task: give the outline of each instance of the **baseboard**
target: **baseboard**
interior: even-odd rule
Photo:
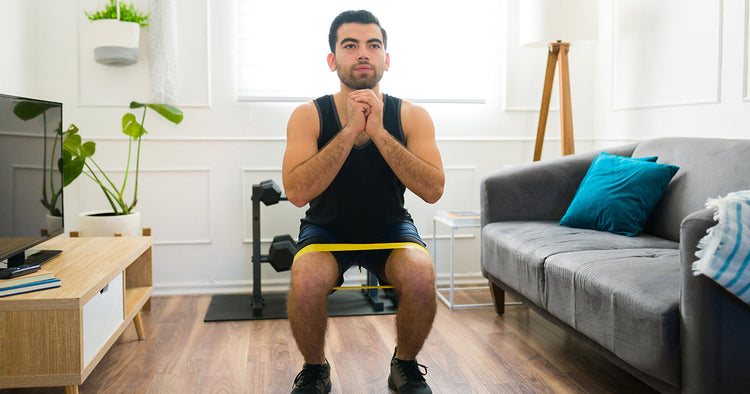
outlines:
[[[153,296],[201,295],[208,294],[240,294],[251,293],[253,285],[251,280],[239,280],[241,281],[201,282],[154,283]],[[462,287],[477,286],[487,286],[488,282],[478,271],[471,273],[462,273],[454,275],[454,286]],[[269,279],[263,281],[261,290],[265,293],[283,293],[288,291],[289,285],[289,279]],[[446,287],[450,285],[450,274],[438,274],[437,279],[437,283],[438,287]],[[355,286],[364,282],[364,275],[355,275],[357,276],[348,277],[344,284]]]

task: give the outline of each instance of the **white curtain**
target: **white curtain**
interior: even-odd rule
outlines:
[[[149,19],[148,33],[149,51],[149,65],[151,81],[151,101],[161,103],[176,103],[179,94],[178,89],[179,76],[178,57],[177,13],[177,0],[151,0],[150,5],[151,15]]]

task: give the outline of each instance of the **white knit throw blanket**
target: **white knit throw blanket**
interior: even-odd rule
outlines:
[[[750,190],[730,193],[726,197],[708,200],[705,207],[715,209],[714,218],[719,223],[708,230],[707,235],[700,240],[696,254],[699,259],[692,265],[695,275],[704,274],[715,281],[745,302],[750,304]]]

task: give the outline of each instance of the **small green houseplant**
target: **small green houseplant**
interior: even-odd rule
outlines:
[[[87,176],[98,185],[103,192],[112,209],[109,215],[129,215],[137,204],[138,183],[141,141],[143,136],[147,132],[144,126],[146,113],[149,108],[174,124],[179,124],[183,118],[183,112],[172,106],[165,104],[130,102],[130,109],[143,108],[143,114],[139,123],[135,115],[129,112],[122,117],[122,132],[128,136],[128,152],[124,178],[120,186],[113,181],[96,162],[93,157],[96,151],[96,144],[92,141],[83,141],[77,127],[73,124],[64,132],[65,138],[63,142],[63,159],[64,185],[68,185],[82,173]],[[132,201],[126,201],[125,191],[130,173],[133,148],[134,143],[136,145],[135,154],[135,169]]]
[[[144,14],[135,9],[135,7],[132,3],[128,5],[121,2],[119,4],[119,16],[118,13],[118,0],[110,0],[109,4],[103,10],[88,12],[89,11],[84,11],[89,20],[116,19],[127,22],[134,22],[139,24],[140,26],[144,27],[148,26],[148,18],[150,17],[150,13],[144,15]]]

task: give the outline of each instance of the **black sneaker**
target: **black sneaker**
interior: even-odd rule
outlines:
[[[301,372],[296,376],[291,393],[318,394],[325,394],[331,392],[330,371],[330,365],[327,361],[324,365],[316,364],[309,364],[305,363]]]
[[[389,388],[400,394],[428,394],[433,393],[427,384],[424,377],[427,372],[427,367],[416,362],[416,360],[408,361],[401,360],[396,358],[395,350],[391,362],[391,369],[388,381]],[[423,373],[420,369],[420,366],[424,371]]]

